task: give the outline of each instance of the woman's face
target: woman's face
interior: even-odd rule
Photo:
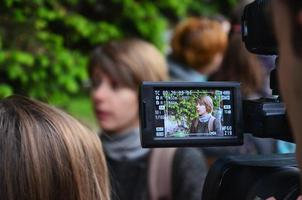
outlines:
[[[202,104],[200,104],[198,103],[196,107],[197,109],[197,111],[199,115],[203,115],[207,113],[206,108],[206,106]]]
[[[100,70],[96,69],[92,77],[93,87],[91,91],[91,96],[93,104],[95,114],[99,125],[105,132],[110,133],[120,133],[132,128],[139,127],[138,106],[138,98],[137,94],[134,90],[119,85],[113,80],[105,74]]]

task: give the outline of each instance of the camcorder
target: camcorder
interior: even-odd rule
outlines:
[[[140,114],[141,142],[143,147],[151,148],[160,147],[196,147],[242,145],[244,133],[251,133],[254,137],[281,139],[287,141],[294,141],[287,121],[286,110],[280,98],[276,76],[277,67],[271,74],[271,87],[274,96],[270,98],[264,98],[253,100],[241,100],[240,83],[230,82],[143,82],[140,89]],[[300,193],[299,172],[294,154],[277,154],[273,155],[255,155],[231,156],[219,159],[211,166],[204,184],[202,200],[235,199],[248,199],[259,200],[268,198],[273,196],[277,199],[296,199]],[[242,18],[242,38],[247,49],[253,53],[267,55],[278,55],[278,50],[273,28],[271,8],[272,0],[256,0],[245,7]]]

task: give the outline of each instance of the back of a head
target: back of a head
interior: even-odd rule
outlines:
[[[85,199],[100,200],[104,200],[109,199],[108,190],[107,170],[101,144],[97,136],[91,132],[74,119],[67,114],[46,104],[23,97],[17,96],[11,96],[0,101],[0,189],[1,199],[12,200],[61,200],[81,200]]]
[[[222,55],[227,45],[227,33],[223,29],[219,22],[215,20],[211,20],[206,18],[193,17],[187,19],[183,21],[176,27],[171,41],[172,53],[173,58],[199,71],[203,70],[203,67],[205,67],[211,63],[217,54],[221,54]]]
[[[88,66],[88,70],[91,78],[95,70],[100,70],[107,75],[113,80],[119,83],[119,84],[136,90],[142,81],[162,81],[168,79],[167,65],[163,56],[159,50],[152,44],[146,41],[140,39],[134,38],[126,38],[124,39],[111,41],[97,48],[92,52]]]

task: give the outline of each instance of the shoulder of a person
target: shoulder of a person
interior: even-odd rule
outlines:
[[[221,122],[218,120],[217,119],[215,116],[212,116],[212,117],[214,124]]]

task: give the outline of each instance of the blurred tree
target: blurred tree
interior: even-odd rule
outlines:
[[[182,0],[96,0],[2,0],[0,8],[0,98],[15,93],[26,95],[61,105],[66,104],[72,96],[83,93],[82,83],[87,77],[86,71],[87,55],[92,48],[109,40],[129,36],[138,36],[151,42],[163,50],[165,46],[163,36],[169,23],[180,19],[191,14],[198,15],[215,13],[222,4],[232,6],[237,0],[220,1],[214,2],[210,1]]]

